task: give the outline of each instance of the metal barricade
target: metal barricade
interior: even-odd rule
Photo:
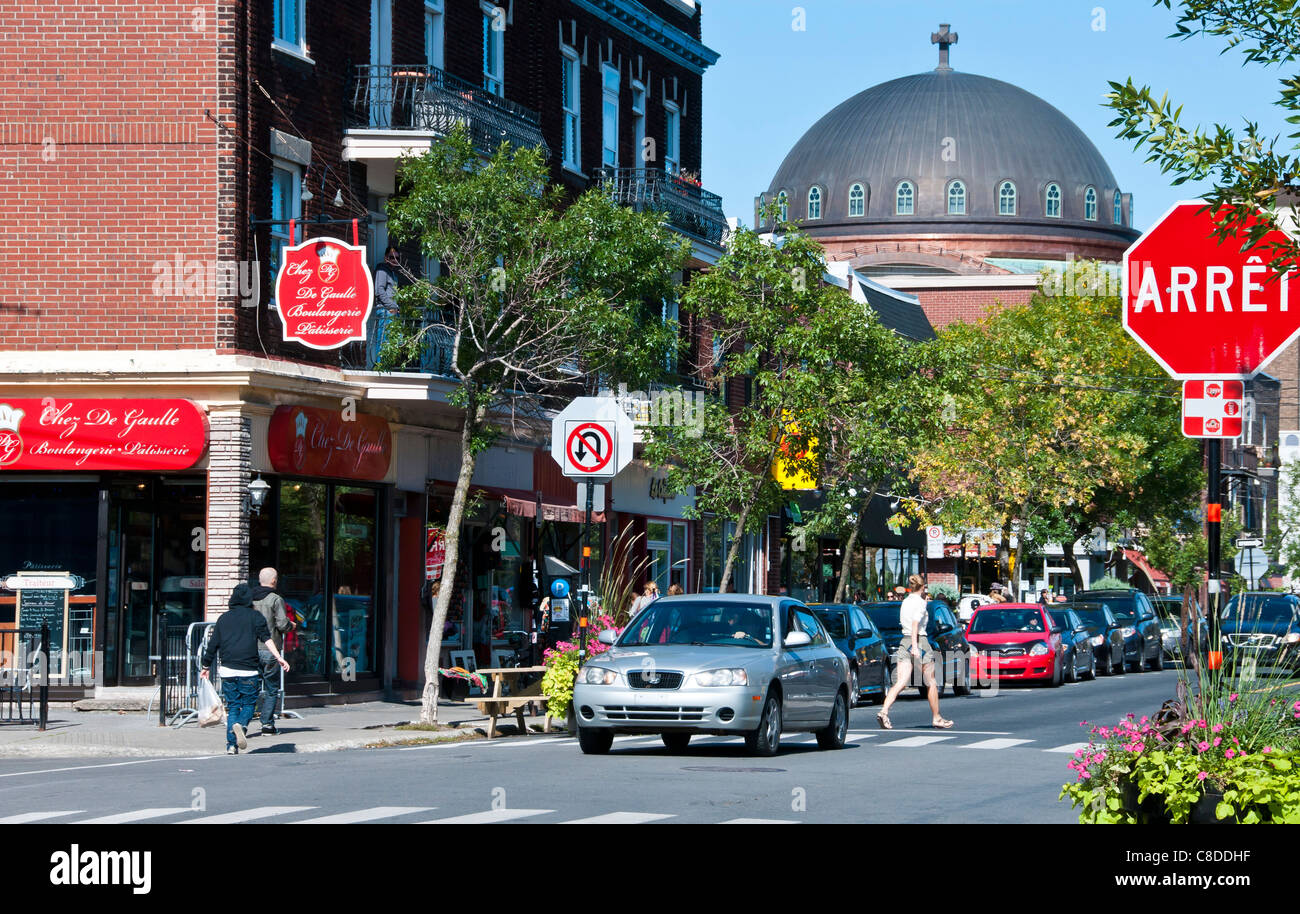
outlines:
[[[163,688],[166,713],[170,714],[170,726],[177,727],[198,719],[199,685],[203,654],[211,634],[214,622],[196,622],[187,626],[169,626],[165,659],[165,680]],[[285,693],[284,672],[281,668],[280,672],[278,717],[301,719],[300,713],[284,709]],[[215,664],[209,672],[212,685],[220,695],[221,685],[218,669]],[[259,675],[259,687],[264,689],[264,682]]]
[[[49,625],[44,623],[38,628],[23,628],[0,631],[0,723],[36,724],[39,730],[45,730],[48,722],[48,702],[49,672],[47,647],[50,640]]]

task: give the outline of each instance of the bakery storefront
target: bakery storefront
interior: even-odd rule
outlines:
[[[49,622],[51,633],[51,670],[55,697],[87,692],[95,685],[143,685],[152,682],[155,627],[161,617],[171,626],[203,620],[207,514],[205,459],[208,437],[206,410],[186,399],[11,397],[0,394],[0,615],[0,633]]]
[[[275,567],[279,574],[278,590],[297,626],[285,637],[284,652],[292,668],[287,677],[292,692],[339,692],[375,690],[382,674],[385,620],[384,606],[386,537],[388,476],[393,450],[391,428],[381,416],[306,406],[279,406],[271,415],[265,436],[265,453],[255,453],[254,464],[267,487],[264,501],[250,519],[250,574],[263,567]],[[262,476],[260,464],[270,469]]]

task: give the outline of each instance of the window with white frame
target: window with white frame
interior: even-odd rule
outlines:
[[[810,188],[808,196],[808,220],[817,220],[821,218],[822,200],[822,193],[820,188],[814,185]]]
[[[276,159],[272,169],[271,198],[271,214],[269,264],[271,289],[279,272],[284,248],[302,240],[301,229],[297,233],[299,237],[291,241],[288,220],[301,218],[302,208],[301,200],[302,178],[298,165]]]
[[[1122,223],[1122,198],[1121,194],[1118,190],[1114,193],[1113,202],[1113,223],[1118,225]]]
[[[644,85],[633,79],[631,83],[632,95],[632,111],[633,123],[635,167],[641,169],[645,168],[647,163],[646,136],[646,90]]]
[[[784,222],[788,221],[788,195],[784,190],[778,193],[777,202],[779,209],[779,217],[780,221]]]
[[[962,215],[966,214],[966,190],[962,181],[953,181],[949,186],[947,200],[947,213],[951,215]]]
[[[898,185],[896,197],[896,215],[910,215],[914,214],[915,201],[915,192],[914,187],[910,181],[903,181]]]
[[[1014,184],[1010,181],[1005,181],[1000,184],[998,193],[999,201],[999,215],[1012,216],[1016,215],[1016,189]]]
[[[677,174],[680,170],[681,165],[680,154],[680,121],[681,117],[679,108],[674,102],[665,102],[665,147],[664,151],[665,169],[669,174]]]
[[[1085,196],[1085,219],[1089,221],[1097,221],[1098,198],[1096,189],[1090,186],[1086,189]]]
[[[430,66],[443,69],[445,64],[444,28],[445,0],[425,0],[424,9],[424,38],[426,62]]]
[[[1047,186],[1046,191],[1045,213],[1047,217],[1060,218],[1061,214],[1061,193],[1059,185],[1052,183]]]
[[[865,213],[865,190],[863,185],[859,183],[852,184],[849,196],[849,211],[848,215],[851,217],[862,217]]]
[[[619,98],[621,78],[619,70],[608,64],[601,67],[602,77],[602,135],[603,139],[602,164],[607,167],[616,168],[619,164],[618,142],[619,138]]]
[[[480,4],[483,14],[483,86],[485,90],[499,97],[504,96],[504,58],[505,12],[501,7],[485,2]]]
[[[561,104],[563,116],[562,164],[573,171],[581,171],[580,151],[581,125],[579,83],[579,59],[576,50],[566,46],[562,46]]]
[[[305,29],[305,12],[306,0],[274,0],[273,15],[273,46],[301,56],[306,56]]]

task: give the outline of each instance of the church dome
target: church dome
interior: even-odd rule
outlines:
[[[1125,247],[1140,234],[1131,229],[1130,196],[1120,192],[1114,175],[1094,144],[1067,116],[1042,99],[1007,82],[941,68],[883,83],[853,96],[825,115],[792,147],[760,202],[774,202],[784,193],[789,217],[813,235],[856,236],[905,235],[914,237],[950,234],[970,235],[1071,236],[1084,241]]]

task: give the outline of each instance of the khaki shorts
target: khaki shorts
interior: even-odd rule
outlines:
[[[910,652],[912,644],[910,636],[904,636],[895,652],[895,664],[904,662],[916,665],[918,661]],[[935,662],[934,652],[926,636],[921,634],[917,646],[923,658],[920,662],[921,667],[933,667]]]

